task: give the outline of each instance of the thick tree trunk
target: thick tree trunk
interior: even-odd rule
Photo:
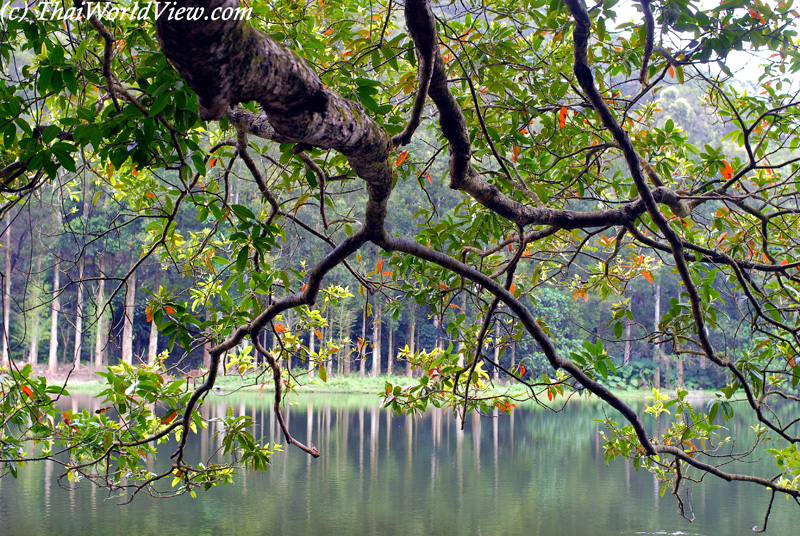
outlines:
[[[372,355],[373,359],[372,370],[372,377],[378,377],[381,373],[381,325],[382,305],[376,298],[375,303],[373,319],[373,351]]]
[[[133,324],[135,305],[136,277],[136,273],[132,272],[128,280],[125,296],[122,342],[122,361],[128,364],[132,364],[133,360],[133,348],[134,328]]]
[[[41,254],[36,258],[36,269],[34,281],[34,292],[36,305],[31,312],[31,332],[30,330],[31,341],[28,359],[28,363],[35,367],[38,365],[38,356],[41,321],[41,312],[39,304],[41,303],[42,289],[41,266]]]
[[[10,322],[11,290],[11,222],[10,213],[7,213],[5,220],[5,231],[4,235],[5,255],[5,273],[3,279],[3,320],[2,343],[2,357],[1,361],[3,366],[8,366],[9,362]]]
[[[57,258],[54,266],[53,287],[53,299],[51,302],[51,319],[50,342],[48,364],[48,371],[52,374],[57,371],[58,361],[57,353],[58,347],[58,317],[60,310],[60,301],[59,297],[60,289],[60,259]]]

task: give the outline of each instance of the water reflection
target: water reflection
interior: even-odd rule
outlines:
[[[62,489],[55,481],[59,469],[50,462],[26,467],[17,482],[4,478],[0,486],[0,534],[138,534],[369,534],[382,535],[521,534],[614,535],[660,532],[714,535],[747,534],[751,525],[760,524],[768,497],[759,487],[708,481],[691,495],[698,520],[693,526],[679,518],[673,498],[660,496],[660,485],[649,473],[637,472],[621,461],[606,468],[596,418],[603,418],[602,407],[592,402],[571,404],[559,415],[536,407],[520,408],[510,416],[495,411],[491,416],[470,415],[463,430],[451,413],[432,411],[421,417],[396,416],[377,407],[375,398],[345,396],[304,397],[284,412],[291,434],[320,448],[323,457],[315,460],[296,449],[276,454],[268,473],[239,475],[235,484],[191,498],[158,500],[142,496],[126,507],[115,506],[118,500],[87,484],[71,490]],[[231,406],[236,415],[251,415],[260,436],[281,442],[267,396],[241,395],[216,399],[200,408],[204,419],[222,418]],[[220,459],[219,422],[215,420],[188,444],[193,460]],[[777,500],[769,532],[790,534],[789,520],[798,512]],[[165,445],[153,469],[165,468],[174,445]],[[66,402],[75,410],[96,404],[87,396]],[[739,417],[728,424],[732,432],[750,426]]]

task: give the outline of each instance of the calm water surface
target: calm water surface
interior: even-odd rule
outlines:
[[[594,402],[576,401],[557,414],[538,408],[519,408],[513,416],[470,417],[462,433],[450,413],[432,412],[418,418],[398,417],[378,408],[375,397],[305,395],[287,410],[289,427],[297,439],[317,445],[323,456],[315,461],[297,449],[275,454],[268,473],[238,475],[236,484],[198,494],[198,498],[154,499],[141,495],[126,507],[87,483],[72,491],[59,487],[55,480],[58,469],[50,463],[24,467],[18,480],[0,479],[0,534],[13,536],[58,535],[328,535],[585,535],[688,534],[729,536],[751,534],[750,527],[762,523],[769,494],[755,485],[727,484],[709,479],[692,490],[692,502],[697,519],[692,525],[678,515],[674,497],[659,495],[659,485],[649,473],[635,471],[623,460],[605,465],[596,418],[603,418],[602,407]],[[266,436],[281,442],[266,394],[217,397],[204,409],[206,418],[224,414],[228,405],[240,414],[250,414]],[[768,532],[777,535],[797,534],[800,509],[777,497]],[[213,426],[190,443],[192,459],[213,457],[217,444]],[[732,433],[749,430],[749,424],[736,419],[727,424]],[[73,406],[94,408],[89,395],[72,399]],[[168,444],[157,464],[166,464],[171,450]]]

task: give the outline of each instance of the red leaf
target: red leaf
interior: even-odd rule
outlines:
[[[176,418],[177,414],[177,410],[173,410],[163,418],[161,419],[161,423],[164,424],[168,424],[174,420]]]
[[[403,151],[398,158],[395,163],[395,166],[399,166],[407,159],[408,155],[408,151]]]
[[[553,399],[553,394],[551,390],[548,390],[547,393],[548,398],[551,402]]]
[[[783,259],[780,264],[780,265],[784,266],[782,265],[786,265],[788,264],[788,260],[787,259]]]
[[[23,385],[19,388],[30,398],[33,398],[33,394],[32,390],[28,387]]]
[[[167,306],[166,305],[165,310],[168,314],[175,314],[175,312],[174,308],[170,307],[171,306]]]
[[[560,110],[558,118],[559,118],[559,122],[560,128],[564,128],[568,114],[568,108],[563,106]]]
[[[726,161],[723,161],[724,165],[724,166],[721,172],[723,176],[726,180],[730,180],[732,178],[733,174],[733,169],[730,164]]]

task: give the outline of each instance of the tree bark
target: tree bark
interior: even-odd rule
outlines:
[[[128,278],[125,296],[122,342],[122,361],[130,365],[133,361],[133,345],[134,331],[133,327],[135,304],[136,278],[136,273],[132,272]]]

